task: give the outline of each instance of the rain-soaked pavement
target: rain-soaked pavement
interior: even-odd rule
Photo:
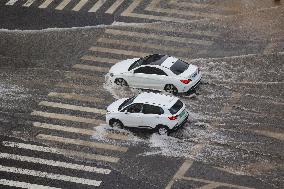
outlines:
[[[99,24],[83,20],[90,17],[88,11],[92,6],[87,3],[80,12],[72,13],[68,10],[77,3],[70,4],[60,12],[60,1],[50,7],[38,9],[42,2],[35,2],[28,7],[23,7],[18,1],[1,2],[0,23],[3,29],[0,33],[0,187],[19,187],[26,188],[47,186],[57,188],[146,188],[264,188],[283,188],[283,168],[284,146],[283,113],[284,6],[282,1],[252,0],[157,1],[145,0],[129,1],[125,0],[97,4],[96,17],[107,15],[103,26],[66,29],[67,27]],[[170,54],[199,66],[203,73],[202,82],[194,94],[186,95],[178,95],[187,106],[190,116],[184,127],[166,136],[139,130],[111,128],[104,123],[104,114],[106,106],[118,98],[129,97],[142,91],[136,89],[122,88],[110,85],[105,79],[105,75],[112,64],[120,60],[145,55],[151,53]],[[29,19],[16,19],[10,15],[19,10],[30,17],[38,14],[48,16],[50,20],[41,23],[33,22],[25,24]],[[49,27],[61,27],[65,29],[52,29],[28,31],[19,31],[23,29],[35,29],[47,27],[49,23],[54,23]],[[66,24],[51,17],[51,13],[55,17],[59,13]],[[78,21],[67,22],[73,17],[69,15],[78,14]]]

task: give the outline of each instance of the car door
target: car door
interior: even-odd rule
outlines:
[[[161,90],[163,90],[166,82],[167,80],[167,74],[161,69],[156,67],[152,67],[151,70],[151,72],[149,74],[149,79],[151,84],[151,88]]]
[[[143,124],[143,117],[142,108],[143,104],[137,103],[133,103],[135,104],[132,104],[122,110],[121,113],[120,119],[125,126],[130,127],[138,127]]]
[[[147,66],[143,66],[138,68],[133,71],[133,75],[132,82],[134,87],[143,88],[152,88],[151,78],[149,77],[151,72],[151,67]]]
[[[155,128],[157,125],[162,124],[162,117],[164,113],[163,109],[161,107],[147,104],[144,104],[143,107],[142,113],[144,114],[143,125],[145,127],[151,128]]]

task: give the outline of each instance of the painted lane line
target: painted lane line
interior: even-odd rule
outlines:
[[[55,0],[46,0],[37,8],[46,8]]]
[[[31,115],[36,116],[38,116],[52,119],[65,120],[75,122],[86,123],[91,124],[95,124],[92,126],[98,126],[105,123],[105,121],[94,119],[81,117],[66,115],[68,114],[63,114],[51,113],[39,111],[33,111],[31,114]]]
[[[74,93],[60,93],[52,92],[48,94],[49,97],[53,97],[66,99],[82,101],[95,103],[100,102],[101,102],[101,98],[94,97],[90,96],[79,95]]]
[[[26,3],[25,3],[21,6],[25,7],[29,7],[37,0],[27,0]]]
[[[104,4],[105,2],[106,4],[107,0],[98,0],[95,4],[88,12],[97,12]]]
[[[112,5],[105,13],[112,14],[116,11],[119,6],[125,1],[123,0],[116,0]]]
[[[212,13],[209,14],[200,12],[186,11],[178,9],[168,8],[159,8],[157,5],[162,1],[160,0],[153,0],[145,9],[145,10],[150,11],[161,13],[171,14],[175,14],[185,16],[202,17],[207,18],[211,18],[218,19],[226,17],[225,15],[216,14]]]
[[[83,159],[88,159],[93,160],[104,161],[113,163],[117,163],[119,160],[119,158],[94,154],[85,153],[77,151],[68,150],[56,148],[47,147],[34,145],[30,144],[20,143],[8,141],[4,141],[2,142],[3,146],[9,147],[22,149],[36,151],[48,153],[50,153],[62,155],[71,155],[69,156],[79,157]]]
[[[58,10],[62,10],[72,1],[70,0],[64,0],[54,9]]]
[[[92,47],[89,49],[90,51],[101,52],[115,54],[117,54],[122,55],[120,54],[136,57],[143,57],[149,55],[148,53],[139,52],[135,51],[126,50],[118,49],[109,48],[99,47]]]
[[[16,181],[12,180],[0,179],[0,185],[8,186],[13,187],[15,187],[27,189],[61,189],[59,188],[53,187],[40,185],[36,184],[33,184],[24,182]]]
[[[130,6],[128,6],[128,7],[125,11],[121,13],[121,16],[124,16],[138,18],[149,19],[153,20],[166,21],[170,21],[174,22],[185,23],[189,21],[186,19],[176,18],[172,17],[160,16],[151,15],[147,14],[143,14],[133,13],[134,10],[139,7],[143,0],[134,0]]]
[[[80,0],[80,2],[71,10],[76,11],[82,10],[80,9],[90,0]]]
[[[128,148],[126,147],[122,147],[108,144],[93,142],[83,140],[67,138],[60,137],[49,135],[40,134],[36,136],[38,139],[45,140],[53,141],[67,144],[71,144],[83,146],[89,147],[102,149],[116,151],[123,152],[127,152]]]
[[[110,174],[111,170],[107,169],[100,168],[82,165],[69,163],[51,160],[39,158],[31,157],[27,156],[15,155],[17,154],[0,153],[0,158],[6,159],[10,159],[18,161],[34,163],[51,166],[64,168],[78,170],[83,171],[96,173],[103,174]]]
[[[10,0],[4,5],[7,5],[11,6],[15,4],[18,0]]]
[[[106,58],[94,56],[87,55],[83,55],[85,56],[81,57],[82,60],[92,61],[96,62],[109,63],[114,64],[121,61],[122,60],[116,59]]]
[[[145,33],[135,32],[120,30],[111,29],[107,29],[106,28],[105,33],[116,35],[134,37],[146,39],[150,39],[149,38],[161,40],[166,41],[177,42],[182,43],[193,44],[209,46],[212,45],[213,42],[211,41],[194,39],[181,37],[177,37],[164,35],[160,35],[151,33]]]
[[[72,68],[76,69],[87,70],[99,72],[108,72],[109,70],[109,68],[105,67],[92,66],[88,65],[79,64],[75,64]]]
[[[193,50],[188,48],[182,47],[184,48],[172,47],[168,47],[163,45],[148,43],[146,43],[138,41],[120,40],[105,38],[100,38],[99,37],[98,42],[108,44],[113,44],[117,45],[130,46],[142,48],[148,48],[160,50],[165,51],[179,52],[183,52],[187,53]],[[149,51],[149,53],[153,53],[153,54],[157,51]]]
[[[103,109],[92,108],[90,107],[79,106],[67,104],[51,102],[45,101],[43,101],[39,103],[40,106],[44,106],[56,108],[72,110],[86,112],[92,113],[103,114],[103,115],[106,114],[107,111]]]
[[[223,186],[231,188],[246,189],[255,189],[253,188],[243,186],[237,185],[226,183],[213,181],[199,178],[187,177],[182,177],[182,179],[190,181],[204,182],[208,184],[215,184],[221,186]]]
[[[97,132],[96,130],[82,129],[72,127],[68,127],[59,125],[48,124],[44,123],[34,122],[33,125],[35,127],[48,129],[60,131],[75,133],[78,133],[84,135],[93,136]],[[104,132],[106,133],[102,133],[103,137],[114,139],[123,140],[129,140],[129,138],[127,135],[123,134],[116,134],[110,133]]]
[[[27,169],[18,168],[14,167],[9,167],[0,165],[0,171],[1,171],[18,174],[26,175],[44,178],[63,181],[69,182],[82,184],[87,185],[96,186],[100,186],[100,185],[102,181],[98,181],[94,180],[86,179],[64,175],[50,173],[46,172],[38,171]]]

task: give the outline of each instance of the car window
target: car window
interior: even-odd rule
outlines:
[[[136,103],[134,104],[133,104],[129,106],[126,108],[125,108],[124,112],[126,109],[127,112],[132,113],[140,113],[142,109],[142,104],[138,104]]]
[[[189,65],[189,64],[180,60],[177,60],[170,68],[170,69],[174,74],[178,75],[182,73],[186,70],[188,69]]]
[[[173,114],[175,114],[183,107],[183,103],[179,100],[168,110]]]
[[[122,108],[127,106],[133,102],[136,97],[136,96],[129,98],[124,101],[119,107],[118,110],[121,110]]]
[[[145,104],[144,103],[142,112],[145,114],[156,114],[160,115],[164,113],[163,109],[161,107]]]
[[[135,70],[134,69],[134,73],[139,73],[148,74],[163,75],[167,75],[164,71],[158,68],[146,66],[144,67],[139,68]]]
[[[154,55],[151,55],[141,58],[133,63],[129,68],[128,71],[133,70],[131,69],[137,68],[143,65],[150,65],[148,64],[155,65],[160,65],[170,56],[166,55],[152,54]]]
[[[154,68],[154,66],[151,70],[151,74],[162,75],[167,75],[164,71],[158,68]]]

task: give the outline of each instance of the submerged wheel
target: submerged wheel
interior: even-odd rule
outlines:
[[[112,127],[118,128],[122,128],[123,127],[123,123],[119,120],[113,119],[111,121],[110,119],[109,125]]]
[[[171,84],[167,84],[164,89],[166,92],[171,93],[176,95],[178,92],[177,88],[173,85]]]
[[[157,126],[158,133],[161,135],[165,135],[163,136],[168,135],[169,135],[169,131],[168,127],[161,125],[159,126]]]
[[[119,85],[120,86],[128,86],[127,82],[122,78],[119,78],[115,79],[115,84]]]

